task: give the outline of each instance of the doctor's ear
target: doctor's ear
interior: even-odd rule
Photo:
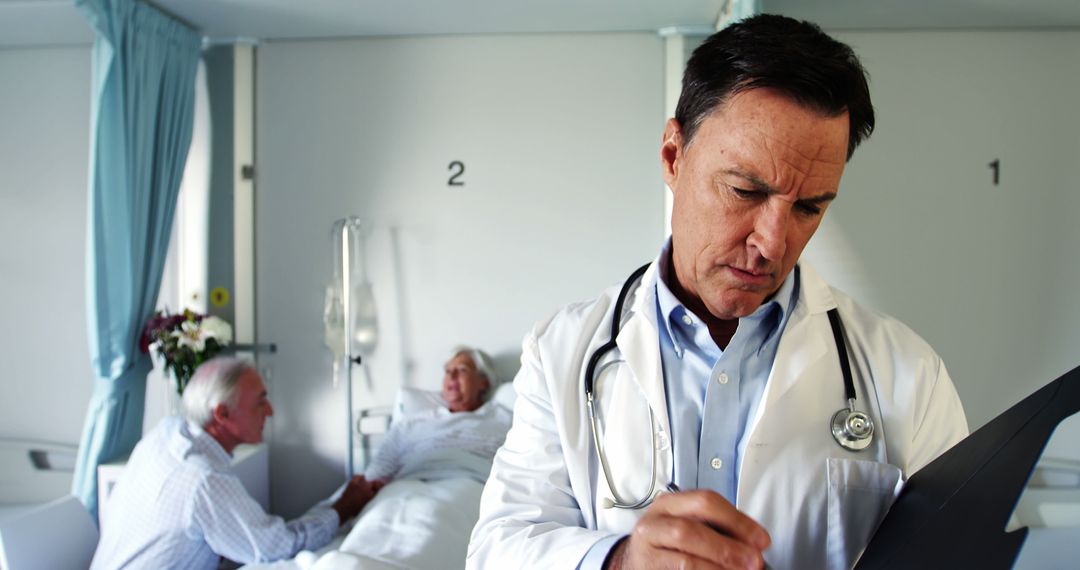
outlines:
[[[668,186],[672,187],[679,174],[679,167],[683,152],[683,139],[681,126],[676,119],[670,118],[666,124],[661,144],[660,155],[662,163],[663,176]]]

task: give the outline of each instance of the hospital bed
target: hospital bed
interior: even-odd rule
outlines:
[[[302,552],[292,559],[269,564],[244,565],[245,570],[344,569],[369,570],[447,570],[463,568],[470,534],[478,518],[480,497],[490,466],[490,462],[478,462],[475,457],[462,453],[449,457],[460,476],[445,477],[447,456],[439,457],[439,476],[429,479],[422,476],[396,479],[381,489],[355,520],[340,531],[333,542],[316,552]],[[388,409],[363,410],[358,425],[363,446],[368,441],[376,441],[389,425],[401,418],[443,404],[439,393],[406,388],[401,390],[394,405]],[[514,395],[511,383],[504,383],[495,390],[492,403],[512,410]]]
[[[88,566],[98,539],[97,529],[85,508],[70,492],[77,448],[71,445],[26,440],[0,439],[0,570],[34,570],[48,568],[84,568]]]
[[[77,448],[73,446],[46,442],[12,439],[0,439],[0,517],[25,511],[66,494],[70,492]]]

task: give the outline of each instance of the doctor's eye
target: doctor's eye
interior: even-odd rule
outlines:
[[[731,186],[730,188],[733,193],[740,198],[744,198],[748,199],[753,198],[762,193],[755,190],[749,190],[735,187]]]
[[[807,203],[797,202],[795,206],[797,211],[809,217],[813,217],[822,214],[822,209],[820,206],[813,203]]]

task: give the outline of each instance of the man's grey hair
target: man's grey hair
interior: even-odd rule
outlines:
[[[219,404],[224,403],[230,408],[235,408],[238,380],[247,370],[258,371],[249,360],[232,357],[217,357],[203,363],[197,368],[182,397],[182,414],[188,420],[201,427],[207,427],[213,416],[213,411]]]
[[[490,388],[494,388],[498,383],[498,378],[495,372],[491,359],[486,353],[479,349],[464,345],[460,345],[452,349],[451,358],[464,354],[470,357],[479,373],[485,377],[489,382]]]

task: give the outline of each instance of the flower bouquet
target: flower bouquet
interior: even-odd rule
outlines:
[[[232,327],[225,321],[215,316],[204,315],[185,309],[181,314],[170,314],[165,311],[160,311],[154,314],[145,325],[140,341],[140,347],[143,352],[152,352],[162,360],[166,371],[171,372],[176,381],[177,393],[181,394],[199,365],[217,355],[232,342]]]

